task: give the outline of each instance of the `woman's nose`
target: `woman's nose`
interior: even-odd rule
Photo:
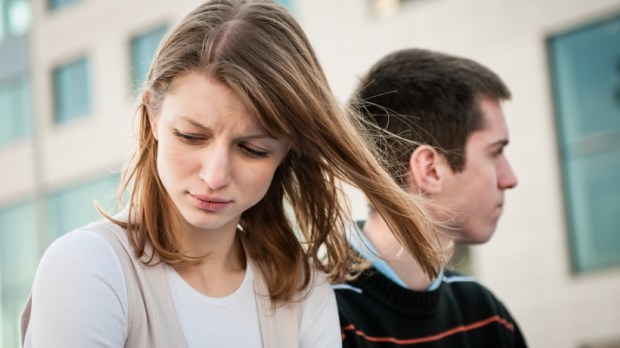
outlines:
[[[229,184],[231,179],[231,164],[230,151],[219,146],[216,145],[204,150],[208,153],[204,156],[199,177],[213,190],[217,190],[222,188]]]

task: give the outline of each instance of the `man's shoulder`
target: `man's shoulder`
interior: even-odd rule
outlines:
[[[345,302],[351,300],[360,300],[366,298],[373,289],[368,289],[369,285],[368,281],[376,281],[377,274],[375,269],[371,267],[358,276],[354,279],[340,283],[331,284],[336,296],[338,302]],[[382,281],[390,282],[386,279]]]
[[[472,277],[455,272],[445,271],[440,288],[432,291],[415,291],[403,288],[377,272],[365,273],[354,281],[333,285],[338,303],[343,341],[344,347],[377,347],[386,342],[391,342],[404,345],[414,342],[439,342],[445,346],[459,346],[479,336],[468,331],[479,328],[476,332],[484,331],[486,336],[479,345],[487,347],[486,343],[502,346],[514,346],[505,342],[512,342],[516,336],[523,340],[516,324],[504,306],[493,296],[491,292]],[[465,328],[455,332],[454,328]]]
[[[443,282],[444,290],[449,293],[456,306],[462,310],[466,308],[478,308],[478,312],[484,312],[497,314],[512,319],[509,311],[502,301],[488,288],[476,280],[474,277],[451,271],[446,273]]]
[[[449,288],[464,288],[468,289],[472,291],[488,291],[485,286],[480,283],[474,276],[469,275],[450,270],[445,270],[443,276],[441,284]]]
[[[385,291],[390,292],[398,286],[389,279],[381,274],[375,268],[371,267],[354,279],[349,281],[332,285],[340,309],[345,312],[348,310],[357,311],[366,307],[380,307],[387,306],[391,303],[389,296],[385,296]]]
[[[483,296],[495,299],[495,296],[491,290],[477,280],[475,277],[454,271],[446,270],[442,281],[444,286],[450,291],[462,293],[468,297],[471,296]]]

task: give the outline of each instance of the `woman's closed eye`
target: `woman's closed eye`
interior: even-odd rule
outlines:
[[[249,146],[245,144],[240,144],[239,146],[244,153],[249,157],[254,158],[266,158],[269,156],[269,152],[265,151],[258,150]]]
[[[244,155],[251,158],[265,158],[269,157],[270,152],[258,149],[254,146],[248,144],[242,143],[238,145],[238,146]],[[183,142],[192,145],[196,145],[204,143],[205,140],[207,140],[205,136],[197,134],[188,133],[184,133],[179,131],[175,129],[173,133],[177,137]]]
[[[182,133],[177,130],[174,130],[174,135],[177,137],[182,141],[189,144],[197,144],[204,140],[204,137],[198,135],[186,133]]]

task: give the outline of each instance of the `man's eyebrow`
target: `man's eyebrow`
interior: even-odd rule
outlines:
[[[509,144],[509,140],[507,139],[501,139],[497,141],[489,145],[489,146],[494,147],[504,147],[508,145]]]

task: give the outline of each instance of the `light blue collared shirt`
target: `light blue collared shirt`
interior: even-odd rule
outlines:
[[[389,279],[403,288],[408,288],[404,282],[389,265],[386,261],[379,257],[376,249],[370,240],[366,237],[364,233],[358,230],[359,233],[356,235],[360,238],[352,238],[349,234],[349,242],[353,248],[363,256],[367,260],[371,262],[372,266]],[[441,267],[438,277],[434,279],[427,289],[427,291],[434,291],[439,287],[444,277],[444,268]],[[357,225],[353,228],[357,229]]]

